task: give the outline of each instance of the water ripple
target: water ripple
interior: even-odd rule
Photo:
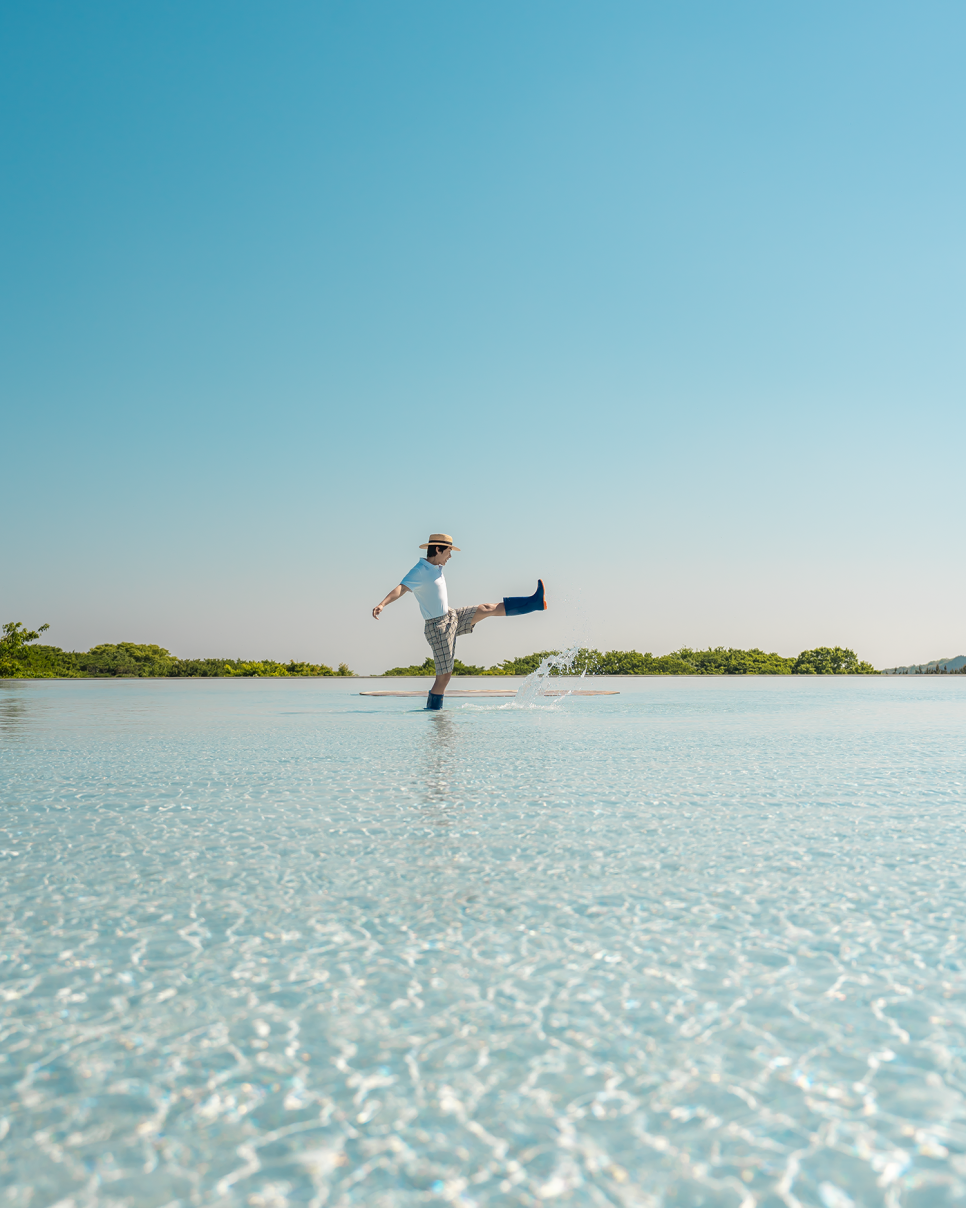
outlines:
[[[363,710],[344,684],[5,684],[2,690],[3,798],[0,982],[0,1180],[5,1208],[195,1205],[671,1205],[945,1205],[966,1198],[963,753],[964,683],[741,681],[619,683],[620,698],[569,698],[550,710],[452,709],[432,717],[397,699]]]

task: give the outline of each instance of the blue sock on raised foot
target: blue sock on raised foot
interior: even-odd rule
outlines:
[[[546,609],[545,588],[542,580],[538,580],[538,587],[535,593],[528,597],[505,597],[503,601],[507,617],[515,616]]]
[[[429,691],[426,707],[427,710],[442,710],[444,698],[443,694],[435,694]]]

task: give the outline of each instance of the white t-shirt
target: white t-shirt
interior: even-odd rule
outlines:
[[[442,616],[449,610],[446,584],[442,567],[433,564],[426,559],[422,558],[401,581],[401,584],[413,592],[419,605],[423,618],[428,620]]]

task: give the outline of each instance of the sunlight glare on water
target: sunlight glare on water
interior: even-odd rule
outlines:
[[[533,710],[450,700],[442,713],[422,712],[418,699],[360,698],[361,680],[5,682],[0,686],[2,949],[0,953],[0,1204],[3,1208],[344,1205],[523,1205],[934,1206],[966,1198],[964,947],[966,854],[963,802],[966,677],[655,677],[588,682],[621,695],[565,698]]]

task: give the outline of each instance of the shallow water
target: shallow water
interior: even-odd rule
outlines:
[[[454,699],[440,715],[418,711],[416,700],[359,698],[364,680],[11,682],[0,685],[2,948],[0,962],[0,1204],[5,1208],[195,1205],[745,1205],[941,1205],[966,1197],[964,932],[966,928],[966,678],[673,678],[593,681],[622,693],[523,710]]]

